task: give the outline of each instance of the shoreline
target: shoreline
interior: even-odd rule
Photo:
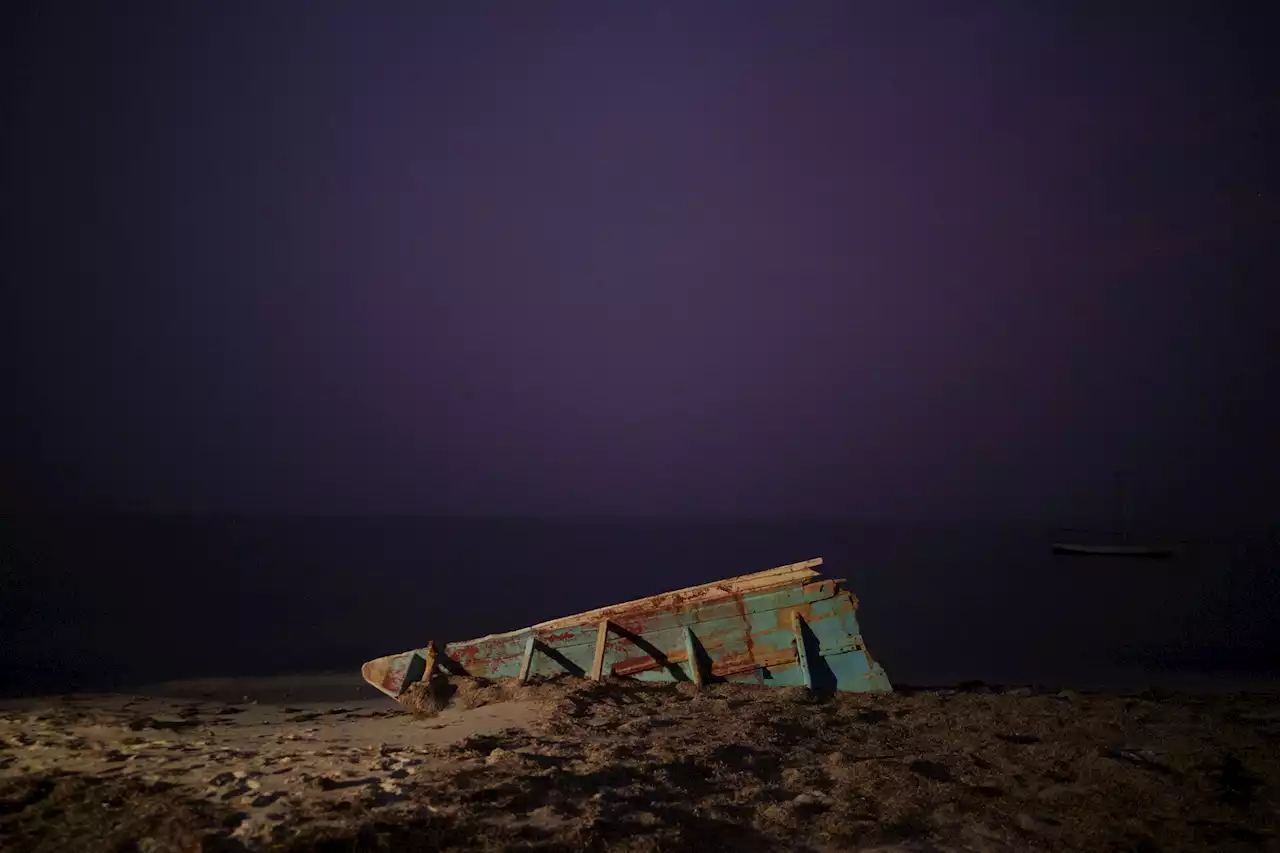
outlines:
[[[387,700],[387,696],[365,682],[357,669],[252,676],[217,676],[125,683],[116,688],[65,691],[33,690],[0,694],[0,707],[13,702],[56,701],[65,697],[97,697],[130,696],[163,699],[181,699],[278,704],[304,702],[338,702]],[[1280,674],[1178,670],[1105,669],[1096,678],[990,679],[957,678],[930,681],[894,682],[895,691],[928,691],[965,690],[974,685],[1001,691],[1027,687],[1043,693],[1067,689],[1080,692],[1128,695],[1150,690],[1189,695],[1280,694]]]

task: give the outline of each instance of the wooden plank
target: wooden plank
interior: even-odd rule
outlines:
[[[804,621],[799,611],[792,611],[792,626],[796,648],[796,657],[802,672],[803,683],[806,688],[812,688],[812,678],[803,633]]]
[[[711,675],[718,677],[724,677],[752,671],[759,667],[766,669],[780,667],[796,663],[796,653],[794,645],[786,649],[768,652],[755,651],[752,655],[743,660],[728,662],[713,660],[711,664]]]
[[[609,627],[609,619],[602,619],[598,625],[596,643],[591,675],[591,680],[600,681],[603,675],[603,666]]]
[[[863,651],[864,645],[860,635],[848,635],[841,638],[841,642],[825,646],[820,646],[818,653],[820,657],[824,657],[841,654],[852,651]]]
[[[523,660],[518,678],[519,682],[523,683],[527,682],[532,669],[532,665],[535,649],[536,640],[535,636],[532,632],[528,638],[526,643]]]
[[[668,630],[677,632],[677,642],[683,650],[683,626],[692,625],[700,638],[704,638],[710,627],[704,628],[705,623],[717,621],[740,621],[744,618],[801,605],[812,605],[825,600],[853,598],[848,591],[836,589],[826,582],[819,584],[805,584],[749,593],[740,598],[720,601],[708,601],[676,606],[639,616],[635,614],[610,615],[606,617],[615,626],[639,625],[639,634],[646,635]],[[517,656],[529,631],[536,630],[544,645],[563,650],[582,644],[593,645],[595,629],[600,620],[596,619],[570,626],[560,626],[549,632],[540,625],[511,632],[451,643],[449,647],[450,652],[469,647],[483,649],[482,657],[490,657],[489,648],[512,648]]]
[[[681,651],[668,654],[659,659],[648,656],[629,662],[621,662],[614,664],[611,668],[612,673],[616,676],[624,677],[648,671],[666,668],[672,665],[682,663],[686,660],[686,652]]]
[[[686,625],[685,630],[686,654],[691,676],[694,684],[700,688],[703,684],[703,677],[701,665],[697,654],[695,638],[691,628]]]
[[[425,659],[425,664],[422,681],[429,684],[432,678],[436,668],[437,649],[434,640],[427,644]]]
[[[616,619],[637,611],[657,610],[738,595],[784,585],[807,582],[821,574],[815,569],[823,563],[822,557],[808,560],[755,573],[735,577],[605,607],[536,624],[532,627],[540,631],[548,631],[596,621],[602,618]],[[506,635],[490,635],[497,638]]]
[[[816,568],[823,564],[823,558],[815,558],[762,571],[659,594],[645,598],[598,608],[570,616],[550,620],[517,630],[489,635],[466,641],[465,645],[508,641],[532,629],[542,635],[608,619],[616,621],[639,612],[684,609],[696,604],[702,604],[788,586],[802,586],[822,575]]]

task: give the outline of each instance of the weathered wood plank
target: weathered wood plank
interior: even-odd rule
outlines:
[[[422,681],[429,684],[435,672],[437,655],[437,648],[435,642],[431,640],[426,648],[424,674],[423,672]]]
[[[521,684],[527,682],[532,669],[532,665],[535,652],[536,637],[532,632],[528,638],[525,647],[524,654],[518,679]]]
[[[753,593],[729,601],[701,603],[682,607],[674,611],[657,611],[609,619],[612,625],[648,635],[664,631],[679,632],[678,645],[683,646],[683,628],[690,624],[702,638],[711,627],[702,627],[705,623],[726,620],[739,621],[745,617],[765,616],[784,608],[807,605],[816,606],[818,602],[831,600],[839,611],[852,611],[851,593],[839,589],[829,582]],[[528,631],[536,630],[544,645],[564,650],[580,644],[593,645],[599,618],[590,622],[558,627],[554,632],[547,632],[539,625],[513,632],[451,643],[448,648],[450,653],[455,653],[474,647],[478,658],[492,657],[491,649],[503,649],[522,642]],[[809,618],[811,623],[819,619],[816,613]],[[789,633],[789,624],[781,628]]]
[[[807,688],[812,688],[812,676],[809,664],[804,635],[804,619],[798,611],[792,611],[792,624],[796,649],[796,657],[802,673],[803,685]]]
[[[658,658],[647,656],[638,659],[616,663],[611,668],[612,673],[616,676],[624,677],[659,669],[664,669],[670,666],[682,663],[686,660],[686,653],[682,651],[676,651]]]
[[[602,619],[598,624],[595,650],[590,678],[595,681],[600,681],[603,676],[603,667],[609,628],[609,619]]]
[[[595,626],[603,619],[632,630],[642,629],[645,634],[667,629],[680,630],[685,626],[722,619],[734,619],[820,601],[837,598],[848,607],[853,594],[826,579],[801,583],[770,584],[767,588],[750,590],[731,596],[680,602],[651,610],[632,610],[625,612],[590,612],[538,624],[522,629],[449,644],[449,652],[464,647],[476,647],[480,657],[491,657],[484,649],[505,647],[510,643],[523,643],[529,630],[536,631],[545,644],[562,649],[580,642],[594,643]],[[574,639],[558,639],[565,633],[570,633]],[[704,633],[698,629],[699,638]]]
[[[702,668],[697,654],[696,641],[692,629],[686,625],[685,632],[686,653],[689,671],[694,684],[700,688],[703,684],[703,677]]]
[[[597,621],[602,618],[617,619],[630,613],[680,606],[748,593],[779,586],[806,582],[820,575],[816,568],[823,563],[822,557],[808,560],[764,571],[713,582],[631,601],[599,608],[571,616],[556,619],[531,626],[540,631],[556,630],[575,625]]]
[[[752,656],[743,660],[731,661],[712,661],[711,670],[711,675],[715,677],[726,677],[752,671],[759,667],[766,669],[784,667],[796,663],[796,651],[793,647],[777,651],[767,652],[756,651]]]

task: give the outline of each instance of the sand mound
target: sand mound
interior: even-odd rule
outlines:
[[[524,685],[455,678],[416,698],[427,711],[414,716],[384,701],[377,708],[279,709],[271,720],[261,708],[151,708],[127,718],[91,703],[0,718],[0,849],[17,851],[178,850],[423,850],[828,851],[1121,851],[1280,850],[1280,701],[1269,695],[1098,694],[985,688],[905,691],[890,695],[815,695],[800,689],[592,682],[568,678]],[[94,741],[102,732],[116,732],[110,745]]]
[[[530,679],[525,685],[510,679],[494,681],[489,679],[441,674],[436,675],[429,683],[418,682],[410,686],[397,700],[418,718],[433,718],[446,709],[469,710],[485,706],[517,701],[522,702],[559,702],[570,696],[590,696],[638,687],[644,689],[640,683],[596,683],[569,676]]]
[[[429,682],[418,682],[410,686],[397,700],[419,718],[431,718],[448,708],[468,710],[484,706],[517,700],[527,700],[538,695],[538,691],[511,681],[495,682],[487,679],[466,677],[450,677],[440,673]]]

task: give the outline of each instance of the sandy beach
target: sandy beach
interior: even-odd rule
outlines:
[[[172,683],[133,693],[10,700],[0,705],[0,848],[9,851],[118,851],[557,850],[1068,851],[1280,850],[1280,702],[1275,694],[1113,694],[975,685],[874,695],[815,696],[801,689],[584,682],[572,679],[526,686],[462,684],[452,705],[435,715],[413,714],[349,676]]]

